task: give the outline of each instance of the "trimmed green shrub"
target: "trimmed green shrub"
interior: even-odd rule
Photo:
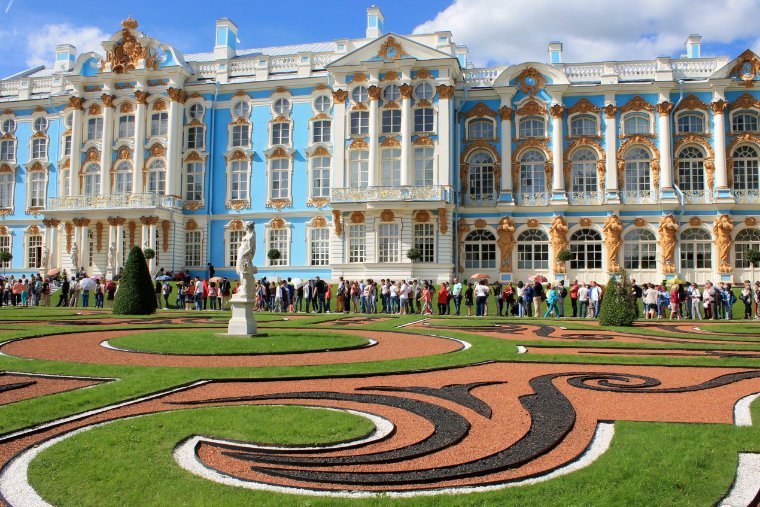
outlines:
[[[563,249],[558,252],[557,259],[562,262],[566,262],[572,259],[574,257],[573,256],[572,252],[568,249]]]
[[[422,255],[420,249],[416,248],[417,247],[413,247],[408,250],[406,254],[409,259],[413,262],[415,262],[420,259]]]
[[[269,250],[267,255],[270,260],[271,261],[275,261],[281,258],[281,253],[278,249],[274,248],[273,248]]]
[[[602,299],[599,317],[600,325],[607,326],[632,326],[636,316],[636,299],[633,293],[633,287],[627,274],[623,269],[613,274],[610,279]]]
[[[8,263],[12,260],[13,256],[12,256],[11,252],[10,252],[6,250],[2,250],[4,251],[0,251],[0,263],[4,264]],[[3,270],[5,274],[5,265]]]
[[[155,256],[155,252],[154,250],[150,248],[147,248],[143,250],[144,257],[149,260],[154,258]]]
[[[757,267],[760,263],[760,250],[753,248],[749,248],[745,253],[745,258],[753,267]]]
[[[154,313],[156,309],[156,302],[154,286],[143,252],[138,246],[133,246],[124,266],[124,270],[115,299],[113,309],[113,314],[124,315],[148,315]]]

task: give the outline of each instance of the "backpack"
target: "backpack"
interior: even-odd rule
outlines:
[[[563,299],[567,297],[567,289],[563,286],[560,290],[560,298],[564,298]]]
[[[168,287],[167,294],[171,294],[171,293],[173,289],[172,285],[169,284]]]

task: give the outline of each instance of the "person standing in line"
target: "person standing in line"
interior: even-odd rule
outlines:
[[[499,281],[494,281],[492,285],[492,291],[495,299],[497,310],[497,315],[501,317],[504,307],[504,301],[502,297],[502,287]]]
[[[485,280],[481,280],[475,289],[476,307],[476,316],[487,316],[487,301],[490,290]]]
[[[545,295],[543,285],[537,281],[534,285],[533,298],[534,316],[538,318],[541,314],[541,302],[545,299]]]
[[[578,291],[578,317],[584,318],[588,318],[589,298],[589,284],[584,284],[579,286]]]
[[[744,305],[744,319],[748,320],[752,318],[752,290],[751,283],[749,280],[745,280],[743,288],[740,295],[740,299]]]
[[[681,321],[680,306],[680,299],[679,292],[681,288],[680,284],[674,284],[671,290],[670,296],[670,300],[671,320],[676,319]]]
[[[732,289],[732,284],[727,282],[723,295],[724,313],[726,320],[733,320],[733,306],[736,301],[736,297]]]
[[[445,315],[448,297],[448,293],[447,286],[446,282],[443,282],[440,287],[438,291],[438,297],[437,301],[438,307],[438,315]]]
[[[311,304],[313,293],[312,281],[309,279],[303,289],[304,300],[306,313],[310,313]]]
[[[468,311],[467,316],[472,316],[472,309],[474,297],[474,291],[473,286],[471,282],[467,282],[467,284],[464,297],[465,301],[465,305]]]
[[[339,277],[339,282],[337,287],[336,302],[336,313],[343,313],[343,305],[345,290],[345,282],[343,276]],[[298,292],[297,294],[297,306],[300,302]],[[299,296],[302,297],[302,290]]]
[[[63,306],[67,306],[68,299],[69,295],[70,283],[64,275],[63,281],[61,287],[61,292],[58,303],[56,306],[59,307]]]
[[[404,316],[407,312],[408,294],[408,286],[405,280],[401,280],[401,286],[399,292],[399,313]]]
[[[559,302],[558,290],[557,288],[553,288],[549,282],[546,287],[547,303],[547,309],[544,315],[544,318],[548,317],[554,312],[554,317],[559,317],[559,313],[558,300]]]
[[[517,287],[515,292],[518,308],[518,317],[525,317],[524,289],[524,285],[522,281],[518,281]]]
[[[593,308],[593,317],[594,319],[598,318],[601,299],[601,287],[594,281],[592,281],[592,286],[590,292],[590,298],[591,304]]]
[[[77,304],[80,290],[79,289],[79,283],[73,275],[70,285],[70,298],[69,307],[75,307]]]
[[[705,318],[712,320],[717,320],[716,302],[718,294],[716,289],[708,279],[705,284],[705,288],[703,292],[703,296],[705,303],[706,313]],[[709,317],[707,314],[709,311]]]
[[[316,291],[318,309],[318,313],[325,313],[325,303],[326,287],[326,283],[317,276],[315,278],[315,285],[314,287]]]
[[[201,311],[203,308],[202,303],[203,305],[204,289],[204,283],[200,278],[196,278],[195,287],[195,294],[194,292],[195,300],[195,306],[197,311]]]
[[[578,293],[580,286],[576,278],[572,284],[569,294],[570,295],[572,312],[572,317],[574,318],[578,316]]]
[[[208,294],[209,302],[209,306],[211,310],[217,310],[218,289],[215,282],[209,282],[209,290]],[[168,309],[168,304],[167,307]]]
[[[228,305],[231,293],[231,285],[227,277],[223,277],[220,283],[219,291],[221,296],[221,308],[219,309],[224,309],[228,307]]]
[[[554,288],[557,295],[556,303],[558,312],[558,317],[564,317],[564,301],[568,294],[565,284],[564,280],[560,280],[558,286]]]
[[[645,316],[648,319],[652,319],[656,318],[657,312],[657,302],[658,294],[652,283],[644,285],[643,296],[644,300]]]
[[[454,283],[452,289],[452,294],[454,302],[456,315],[460,315],[461,302],[462,298],[462,287],[463,289],[462,283],[460,283],[458,278],[455,277],[453,281]]]
[[[421,296],[424,306],[421,313],[425,315],[433,315],[432,308],[432,292],[429,285],[426,284],[422,292],[422,296]]]

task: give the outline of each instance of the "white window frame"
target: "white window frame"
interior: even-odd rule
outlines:
[[[7,251],[12,253],[13,249],[13,237],[9,230],[5,235],[0,235],[0,252]],[[10,269],[12,260],[7,262],[0,262],[0,269]],[[5,244],[7,241],[7,245]]]
[[[421,255],[419,262],[429,263],[433,263],[437,262],[436,258],[437,250],[437,231],[436,224],[431,221],[421,223],[415,222],[413,225],[413,245],[420,251]]]
[[[121,140],[122,139],[133,139],[135,135],[136,127],[136,116],[134,112],[127,112],[119,115],[117,119],[116,126],[116,138]],[[126,135],[122,135],[122,121],[131,118],[131,122],[126,120],[124,123],[126,130],[131,130],[131,134],[129,131]]]
[[[655,131],[655,126],[654,115],[646,111],[630,111],[621,115],[620,120],[619,127],[622,137],[628,137],[634,135],[652,136]],[[633,117],[644,117],[647,119],[649,127],[649,131],[645,133],[629,132],[626,128],[626,122]]]
[[[17,150],[16,147],[17,143],[15,138],[8,138],[0,140],[0,144],[2,144],[1,148],[6,145],[6,143],[10,145],[10,149],[6,151],[7,154],[11,154],[9,158],[0,156],[0,162],[16,163]]]
[[[348,119],[348,130],[351,136],[363,137],[369,135],[370,117],[369,111],[363,110],[354,110],[349,112]],[[359,119],[355,129],[354,126],[354,115]]]
[[[349,149],[348,154],[349,164],[348,162],[347,186],[351,188],[367,188],[370,186],[369,181],[369,149]],[[364,154],[364,157],[353,156],[356,154]],[[355,166],[359,171],[354,171]]]
[[[265,227],[265,243],[266,265],[276,267],[290,266],[291,227],[286,223],[285,227],[279,228]],[[274,261],[269,259],[268,252],[273,248],[277,248],[280,252],[280,258]],[[285,236],[274,241],[272,237],[275,233],[279,236]]]
[[[245,234],[245,230],[233,230],[228,228],[225,232],[226,246],[225,253],[226,267],[232,267],[236,266],[237,254],[241,241]]]
[[[239,148],[244,149],[248,149],[251,147],[252,125],[247,122],[240,122],[238,123],[231,123],[228,128],[228,149],[234,149]],[[247,135],[243,135],[243,130],[247,129]],[[240,131],[240,135],[237,135],[238,128]],[[243,143],[238,145],[237,142]]]
[[[16,177],[15,171],[9,171],[5,170],[1,172],[0,171],[0,175],[8,174],[10,176],[9,189],[9,206],[2,206],[3,202],[0,202],[0,209],[7,209],[14,210],[15,194],[15,186],[16,188],[15,175]]]
[[[30,140],[30,160],[34,160],[47,161],[48,157],[48,140],[47,136],[39,136],[37,137],[32,137]]]
[[[270,146],[291,146],[292,142],[292,121],[272,121],[270,124]],[[287,135],[288,136],[283,136],[283,128]]]
[[[43,266],[40,266],[42,251],[44,243],[44,239],[42,233],[32,234],[27,231],[24,236],[24,269],[39,269]],[[32,240],[34,238],[39,240],[39,245],[35,245],[34,247],[39,249],[35,256],[37,262],[35,263],[30,262],[32,255],[32,247],[33,249]]]
[[[134,167],[130,159],[126,159],[122,160],[117,160],[114,167],[112,182],[112,191],[114,194],[131,193],[134,191],[133,185],[134,179]],[[118,189],[118,184],[119,176],[123,175],[125,184],[123,189]],[[121,169],[119,167],[125,167],[125,163],[129,167],[129,171]]]
[[[425,105],[427,106],[414,107],[413,122],[413,129],[416,134],[434,134],[436,131],[436,111],[434,107]],[[423,115],[422,124],[423,128],[418,130],[418,114]],[[430,116],[429,120],[430,124],[430,128],[426,129],[428,119],[424,116],[429,112]]]
[[[330,177],[332,170],[332,159],[326,155],[320,155],[309,158],[309,167],[310,171],[309,176],[309,196],[312,198],[316,198],[329,199],[331,187],[330,184]],[[321,172],[326,171],[326,181],[324,175],[319,175],[322,182],[326,182],[326,185],[315,186],[318,177],[317,172],[318,170]],[[326,161],[327,161],[327,166],[321,166],[317,168],[315,164],[319,161],[320,163]],[[320,189],[319,195],[315,191],[316,187]]]
[[[162,138],[168,136],[169,128],[169,116],[168,111],[152,111],[149,120],[150,124],[148,137],[152,138],[155,137],[160,137]]]
[[[567,133],[569,138],[588,137],[596,137],[601,136],[601,119],[599,115],[591,113],[576,113],[569,116],[567,120]],[[593,133],[573,133],[573,123],[578,120],[584,120],[587,119],[593,120],[594,124]]]
[[[323,143],[328,144],[332,142],[332,120],[328,118],[319,118],[310,122],[311,130],[311,144],[316,144]]]
[[[146,163],[147,171],[146,171],[144,188],[146,193],[151,193],[157,195],[165,195],[167,190],[166,184],[167,176],[167,167],[166,160],[160,157],[156,157],[148,160]],[[156,183],[156,191],[152,193],[149,189],[150,187],[151,177],[155,173]],[[157,162],[163,162],[163,170],[157,167],[150,167]],[[165,191],[161,192],[160,188],[162,183]],[[163,174],[163,181],[160,175]]]
[[[307,261],[309,266],[330,266],[330,232],[329,227],[313,227],[311,226],[307,228]],[[316,234],[322,236],[326,235],[326,238],[315,238]]]
[[[467,141],[476,140],[491,140],[495,139],[498,131],[495,119],[488,117],[476,117],[468,119],[465,123],[465,138]],[[475,124],[481,123],[482,121],[483,124],[490,123],[492,130],[492,137],[471,137],[471,127]]]
[[[402,229],[400,219],[388,222],[381,222],[377,223],[376,235],[377,255],[377,263],[397,263],[401,262],[401,239]]]
[[[104,124],[103,116],[92,116],[88,117],[85,123],[85,142],[94,141],[102,141]],[[94,133],[91,137],[91,130]],[[91,121],[93,123],[91,129]]]
[[[196,123],[185,126],[185,143],[184,150],[190,150],[205,151],[206,147],[206,125]],[[195,141],[195,144],[191,145],[191,139]]]
[[[267,190],[268,200],[290,200],[292,193],[292,186],[291,175],[293,168],[293,161],[288,157],[276,157],[268,160],[267,164],[268,174],[267,182],[268,180]],[[281,173],[285,176],[285,180],[287,187],[283,193],[282,178],[276,180],[280,183],[276,197],[274,190],[275,177],[275,172]],[[279,167],[283,162],[283,160],[286,167]]]
[[[250,202],[251,188],[251,162],[247,159],[240,159],[236,160],[231,160],[227,165],[227,189],[226,194],[229,200],[236,201],[243,201]],[[246,186],[245,197],[233,197],[233,174],[243,173]]]
[[[412,147],[412,151],[414,168],[414,184],[417,186],[422,186],[435,185],[437,180],[437,165],[436,146],[428,145],[417,145]],[[417,156],[420,151],[424,154],[429,150],[430,152],[430,157],[425,156],[423,157]],[[425,163],[423,167],[418,167],[419,164],[427,161],[430,162],[431,167],[429,169]],[[431,179],[428,182],[427,178],[427,173],[430,172]],[[420,178],[420,169],[422,172],[422,178]]]
[[[203,234],[202,229],[198,228],[194,230],[185,230],[185,266],[190,267],[197,268],[202,266],[203,258]],[[187,262],[193,258],[197,258],[197,263]],[[197,241],[189,241],[191,235],[193,238],[197,237]]]
[[[82,169],[83,176],[81,184],[80,195],[97,195],[100,193],[100,189],[102,174],[102,169],[99,162],[88,162]],[[87,192],[88,180],[88,176],[92,177],[93,187],[89,193]],[[97,171],[87,169],[92,167],[97,167]]]
[[[677,113],[674,120],[674,125],[676,134],[679,135],[691,133],[696,134],[709,134],[709,119],[707,113],[701,110],[684,110]],[[682,131],[680,125],[680,120],[685,116],[691,116],[693,115],[702,117],[702,122],[703,130],[696,130]]]
[[[367,237],[366,233],[367,227],[365,222],[360,224],[350,224],[347,226],[346,237],[346,255],[345,257],[348,263],[367,263]]]
[[[191,161],[186,161],[183,166],[182,193],[184,201],[203,202],[204,198],[205,174],[205,161],[199,160],[193,160]],[[198,178],[194,183],[193,198],[188,197],[189,174],[189,168],[196,164],[198,165],[199,171],[193,172],[193,176]],[[200,195],[197,199],[195,196],[197,183],[200,183]]]
[[[402,151],[400,146],[392,146],[380,148],[380,186],[401,186],[401,167]]]
[[[38,169],[27,173],[27,202],[29,208],[44,208],[46,205],[47,191],[48,175],[47,171]],[[35,185],[41,185],[41,195],[35,198],[41,202],[34,204]],[[43,175],[41,179],[37,181],[33,180],[39,175]]]

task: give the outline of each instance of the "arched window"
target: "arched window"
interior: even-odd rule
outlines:
[[[519,128],[519,134],[520,138],[527,138],[536,137],[540,138],[545,136],[545,123],[543,119],[534,117],[520,119]]]
[[[678,133],[699,133],[705,131],[704,124],[704,116],[700,113],[691,112],[682,114],[678,117],[677,128]]]
[[[117,194],[132,193],[132,188],[133,178],[132,163],[128,160],[122,160],[116,164],[114,180],[113,185],[114,193]]]
[[[468,127],[468,139],[492,139],[495,137],[494,130],[494,124],[491,120],[482,119],[469,122]]]
[[[518,269],[525,270],[544,270],[549,268],[549,239],[546,233],[537,229],[529,229],[520,233],[517,239]]]
[[[86,165],[84,169],[84,184],[82,190],[82,195],[98,195],[100,192],[101,168],[98,162],[93,162]]]
[[[689,146],[680,151],[678,158],[678,182],[680,189],[686,192],[700,192],[704,191],[704,154],[702,150],[694,146]]]
[[[650,166],[651,158],[648,151],[639,147],[634,147],[627,152],[625,156],[625,190],[629,192],[644,193],[649,194],[651,188],[650,173]]]
[[[654,233],[647,229],[638,228],[630,231],[624,237],[624,268],[628,270],[652,270],[656,269],[656,239]]]
[[[489,199],[493,197],[494,193],[494,181],[493,158],[487,153],[481,152],[471,156],[469,164],[469,192],[471,197],[481,199]]]
[[[166,167],[164,159],[156,158],[149,163],[148,168],[146,192],[159,195],[164,195],[166,192]]]
[[[636,114],[632,114],[626,115],[623,123],[624,133],[625,135],[644,134],[651,134],[651,122],[649,116],[645,114],[638,113]]]
[[[736,263],[736,268],[750,268],[751,266],[745,255],[749,249],[755,249],[760,250],[760,229],[744,229],[737,234],[735,241]]]
[[[576,194],[595,193],[598,191],[596,164],[597,158],[596,153],[590,149],[585,148],[576,151],[572,157],[571,187],[571,191]]]
[[[570,133],[572,137],[583,136],[592,136],[597,135],[597,122],[595,117],[588,115],[580,115],[582,116],[577,116],[572,119],[570,125]]]
[[[602,269],[602,237],[598,232],[592,229],[580,229],[571,235],[570,240],[570,250],[573,255],[571,262],[571,269],[579,270],[588,269]]]
[[[705,230],[698,228],[690,228],[683,231],[681,238],[681,265],[682,269],[712,269],[711,252],[712,246],[710,234]]]
[[[465,254],[465,268],[470,269],[496,269],[496,247],[495,236],[489,231],[480,229],[471,232],[467,235],[464,242]]]
[[[738,111],[732,115],[732,130],[735,132],[739,132],[758,131],[758,114],[751,111]]]
[[[754,147],[747,145],[739,146],[734,152],[733,157],[733,188],[735,191],[760,190],[760,167],[758,163],[758,152]]]
[[[537,150],[530,150],[523,154],[520,160],[520,191],[524,194],[528,194],[543,193],[547,191],[546,184],[546,175],[544,171],[545,162],[545,158],[543,153]]]

